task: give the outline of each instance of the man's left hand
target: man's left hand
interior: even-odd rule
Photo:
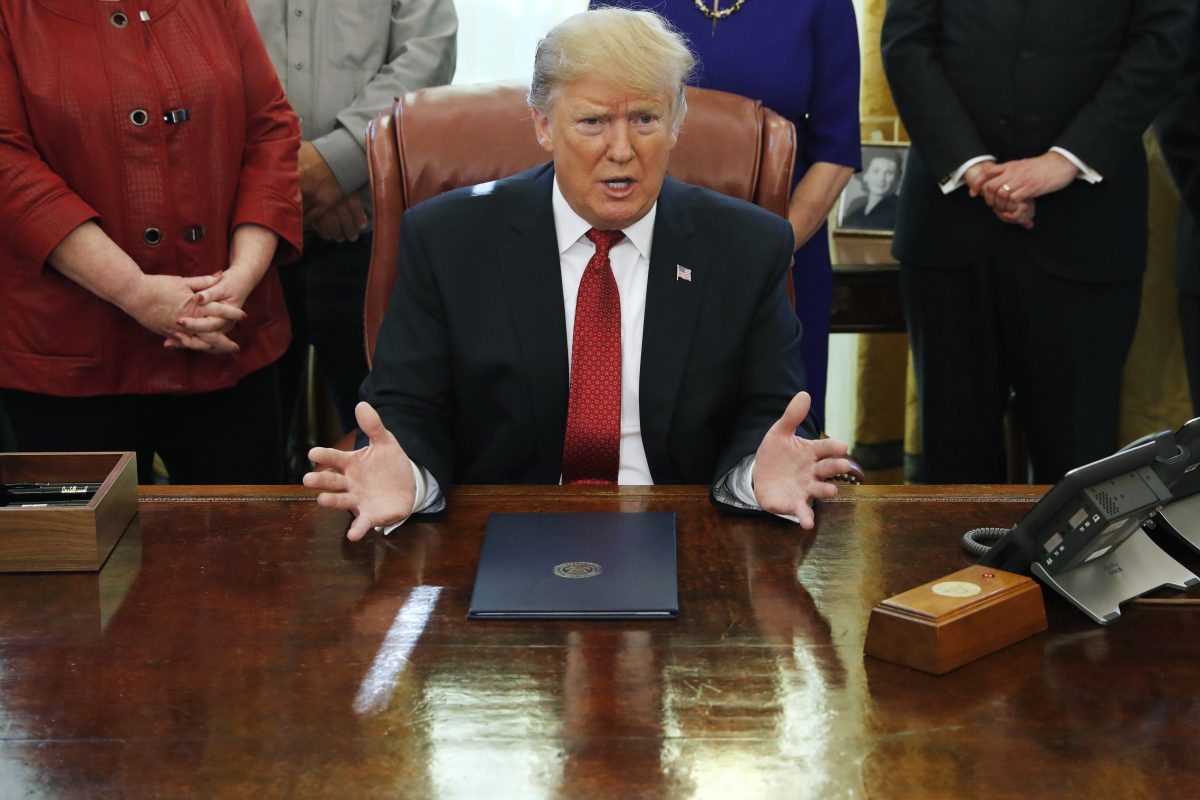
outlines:
[[[299,153],[299,178],[306,224],[313,224],[344,199],[344,194],[333,173],[324,158],[311,142],[301,142]]]
[[[323,239],[340,243],[346,241],[355,242],[366,228],[368,222],[363,201],[359,195],[355,193],[347,196],[313,224],[314,229]]]
[[[1000,213],[1016,211],[1022,202],[1058,191],[1067,186],[1077,177],[1079,170],[1072,162],[1057,152],[1050,151],[1034,158],[1014,160],[1000,164],[1000,170],[984,184],[983,194],[987,204]]]
[[[768,431],[757,451],[752,479],[754,492],[760,508],[772,514],[795,516],[804,530],[814,528],[814,517],[810,503],[816,499],[827,499],[836,495],[837,487],[826,479],[850,470],[846,444],[833,438],[810,440],[795,436],[795,430],[809,414],[811,399],[807,392],[801,391],[792,399],[784,413]]]

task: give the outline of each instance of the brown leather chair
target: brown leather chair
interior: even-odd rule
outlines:
[[[365,347],[371,362],[379,329],[394,286],[402,211],[449,190],[499,179],[547,161],[549,155],[538,145],[526,99],[529,86],[515,81],[430,88],[412,92],[397,100],[390,113],[382,113],[368,125],[366,141],[374,215],[373,247],[364,310]],[[755,100],[719,91],[687,87],[688,111],[669,163],[670,176],[745,200],[786,217],[797,145],[794,124]],[[794,299],[790,270],[786,280],[789,298]],[[861,482],[861,469],[847,479]]]
[[[372,358],[377,333],[393,289],[402,211],[448,190],[498,179],[545,162],[549,158],[536,139],[526,99],[528,86],[518,83],[488,83],[417,90],[396,101],[391,112],[379,115],[367,128],[367,148],[374,213],[374,239],[365,305],[365,332],[368,360]],[[689,87],[687,91],[688,111],[668,165],[671,176],[749,201],[780,215],[786,215],[797,143],[793,124],[756,101],[728,93]]]

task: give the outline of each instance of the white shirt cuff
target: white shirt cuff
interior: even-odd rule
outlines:
[[[715,487],[716,498],[723,503],[748,510],[762,510],[753,491],[752,478],[756,459],[754,454],[750,454],[731,469]],[[791,515],[776,514],[776,516],[798,523],[800,518]]]
[[[445,504],[439,486],[433,475],[424,468],[410,461],[415,484],[413,513],[418,513],[430,510],[441,510],[433,507]],[[398,522],[385,526],[379,526],[375,529],[386,536],[406,522],[408,517]]]
[[[1050,150],[1061,155],[1073,164],[1080,171],[1076,177],[1077,180],[1083,180],[1091,184],[1095,184],[1101,182],[1103,178],[1100,174],[1088,166],[1071,152],[1059,146],[1052,146]]]
[[[943,194],[949,194],[964,185],[964,177],[966,172],[973,166],[978,163],[985,161],[995,161],[995,157],[989,154],[985,154],[968,160],[961,165],[953,172],[945,177],[939,182],[939,186]]]

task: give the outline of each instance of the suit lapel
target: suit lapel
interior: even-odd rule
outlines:
[[[687,359],[693,340],[701,299],[707,280],[707,258],[693,237],[691,218],[681,200],[682,186],[668,177],[660,193],[649,269],[642,349],[640,388],[640,409],[642,437],[652,474],[660,481],[664,474],[676,471],[668,460],[668,433]],[[690,270],[690,281],[679,277],[679,267]]]
[[[539,480],[556,481],[560,473],[569,386],[561,274],[551,199],[554,171],[548,166],[529,183],[522,197],[515,201],[510,222],[512,238],[499,248],[498,259],[528,382],[537,442]]]

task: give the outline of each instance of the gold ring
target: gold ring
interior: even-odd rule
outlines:
[[[1002,190],[1006,192],[1011,193],[1012,189],[1010,188],[1008,184],[1003,184],[1001,188]]]

